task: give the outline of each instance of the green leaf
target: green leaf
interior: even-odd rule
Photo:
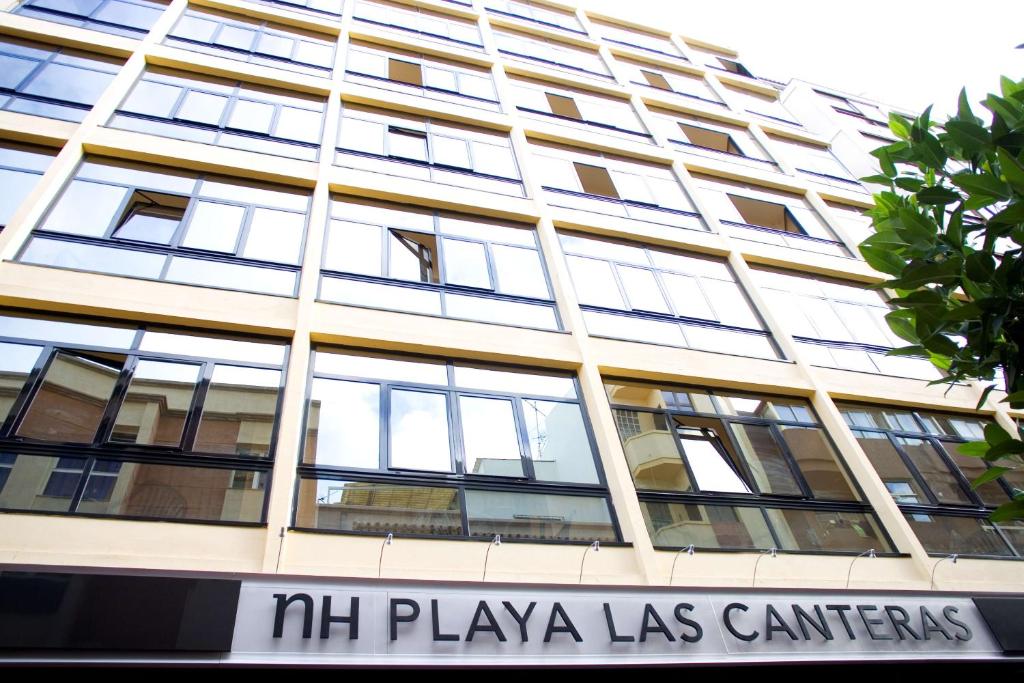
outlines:
[[[1000,459],[1009,455],[1017,455],[1024,454],[1024,442],[1015,439],[1011,439],[997,445],[992,446],[985,457],[986,460],[991,461]]]
[[[957,451],[963,455],[973,457],[984,457],[987,453],[990,447],[988,443],[983,441],[975,441],[957,445]]]
[[[973,112],[968,98],[966,88],[962,88],[959,94],[958,101],[958,116],[961,122],[977,122],[977,118]]]
[[[1003,96],[1008,98],[1021,91],[1024,90],[1024,82],[1018,83],[1005,76],[1000,76],[1000,85]]]
[[[867,184],[873,184],[891,186],[893,181],[889,177],[879,174],[859,178],[860,182]]]
[[[1010,394],[1003,398],[1000,402],[1009,403],[1015,403],[1024,402],[1024,391],[1018,391]]]
[[[1024,166],[1015,158],[1003,148],[997,148],[997,154],[1002,172],[1008,182],[1016,188],[1020,192],[1024,193]]]
[[[926,357],[928,354],[927,350],[922,346],[918,345],[910,345],[891,349],[885,354],[888,356],[899,356],[922,357]]]
[[[972,490],[976,490],[985,484],[997,479],[1005,473],[1012,470],[1012,468],[997,466],[992,466],[972,481],[971,486]]]
[[[996,389],[996,384],[986,386],[981,395],[976,405],[976,410],[980,410],[982,408],[990,394]]]
[[[920,159],[928,166],[937,170],[943,169],[946,163],[947,155],[940,142],[934,135],[926,131],[922,133],[920,142],[915,148],[918,153]]]
[[[928,205],[946,205],[960,200],[962,198],[958,193],[941,186],[926,187],[917,192],[918,203]]]
[[[918,192],[924,185],[924,181],[918,178],[904,177],[895,178],[894,182],[896,186],[909,192]]]
[[[920,342],[915,326],[916,312],[910,309],[898,309],[885,315],[885,319],[891,330],[899,337],[917,346]]]
[[[880,168],[884,175],[891,178],[897,176],[897,170],[892,160],[888,148],[884,147],[874,150],[871,154],[878,159]]]
[[[1003,120],[1008,127],[1012,128],[1016,128],[1024,114],[1024,109],[1019,102],[990,94],[983,103],[983,105]]]
[[[950,138],[963,149],[968,156],[974,155],[991,145],[991,136],[987,130],[973,121],[963,121],[951,120],[946,123],[945,128]]]
[[[1024,222],[1024,202],[1016,202],[1010,204],[1008,207],[1002,210],[989,219],[988,223],[991,225],[1014,225]]]
[[[951,176],[950,180],[958,187],[973,195],[982,195],[1007,201],[1011,196],[1009,189],[1004,182],[988,173],[974,174],[967,172]]]
[[[906,264],[904,260],[892,252],[890,248],[877,246],[863,245],[859,245],[859,250],[867,263],[874,269],[880,272],[895,276],[901,274]]]
[[[992,422],[986,425],[984,429],[985,438],[990,445],[995,446],[1006,442],[1012,440],[1012,436],[1001,426],[998,423]]]
[[[992,279],[996,268],[996,263],[994,258],[991,254],[984,252],[973,252],[966,257],[965,262],[965,269],[967,276],[976,282],[983,283],[987,282]]]
[[[1024,500],[1014,500],[1000,506],[990,515],[989,520],[993,522],[999,522],[1008,521],[1024,517]]]
[[[897,137],[903,140],[910,140],[911,126],[909,121],[893,111],[889,116],[888,122],[889,128]]]

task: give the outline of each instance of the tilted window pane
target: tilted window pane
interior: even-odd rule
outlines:
[[[316,378],[313,382],[308,413],[304,462],[311,464],[372,469],[378,469],[380,462],[380,389],[378,385]]]
[[[524,476],[512,401],[506,400],[459,396],[459,405],[463,434],[463,443],[466,473],[503,476]]]
[[[72,503],[72,497],[80,481],[85,459],[49,457],[23,454],[11,455],[5,454],[0,457],[4,459],[6,475],[0,483],[0,509],[53,512],[68,512]]]
[[[877,472],[897,503],[926,504],[930,501],[915,479],[886,435],[881,433],[858,430],[852,430],[861,447],[868,456]]]
[[[765,426],[732,424],[733,436],[740,450],[743,454],[754,479],[763,493],[799,496],[802,492],[770,428]]]
[[[200,367],[196,365],[143,360],[136,366],[126,395],[118,413],[110,440],[117,442],[174,447],[180,446],[185,424],[199,377]]]
[[[735,459],[735,455],[729,452],[716,431],[706,427],[702,428],[693,419],[676,417],[675,420],[680,423],[676,429],[684,455],[693,473],[698,487],[703,491],[731,493],[752,493],[751,489],[744,481]]]
[[[7,343],[0,343],[0,427],[7,418],[14,403],[20,394],[30,373],[35,366],[41,352],[41,347]]]
[[[390,466],[401,469],[426,470],[452,472],[452,468],[448,422],[448,409],[445,395],[404,390],[393,390],[390,397],[390,445],[391,459]]]
[[[275,422],[281,378],[280,371],[217,365],[214,370],[209,389],[205,399],[194,450],[201,452],[227,454],[261,458],[270,456],[270,448]]]
[[[966,494],[947,464],[931,443],[918,439],[898,437],[897,441],[929,486],[940,504],[968,504],[972,502]]]
[[[388,533],[422,535],[459,535],[463,534],[458,489],[449,488],[413,486],[348,481],[301,479],[297,504],[296,527],[345,531],[368,532],[380,535]]]
[[[88,444],[94,441],[103,415],[126,357],[118,354],[94,354],[58,352],[47,369],[42,383],[35,395],[17,431],[18,436],[55,442]]]
[[[824,430],[819,428],[788,425],[779,425],[780,432],[814,496],[826,499],[847,500],[858,500],[854,486],[845,470],[840,466],[836,452],[828,441]]]
[[[641,508],[653,545],[658,546],[685,547],[692,545],[698,548],[721,549],[761,549],[773,547],[775,543],[760,508],[712,506],[705,505],[641,502]]]
[[[504,538],[546,539],[572,541],[617,540],[605,498],[574,496],[528,494],[506,492],[466,490],[465,494],[470,536],[493,537],[500,534]]]
[[[599,481],[593,454],[579,404],[523,399],[522,404],[535,475],[537,480],[595,484]]]

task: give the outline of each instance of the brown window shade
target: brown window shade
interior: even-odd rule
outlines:
[[[619,195],[615,188],[608,171],[604,168],[581,163],[577,162],[573,162],[576,171],[585,193],[600,195],[619,199]]]
[[[805,234],[803,229],[784,205],[728,194],[729,198],[746,223],[756,225],[790,233]]]
[[[668,91],[672,91],[672,88],[666,79],[662,74],[645,70],[641,70],[642,73],[650,86]]]
[[[393,58],[389,58],[389,79],[395,81],[412,85],[423,86],[422,72],[419,64],[398,60]]]
[[[582,117],[577,107],[575,102],[572,98],[550,93],[545,93],[552,113],[561,116],[578,120],[582,120]]]
[[[742,153],[728,134],[702,128],[695,126],[680,123],[678,124],[690,143],[703,147],[733,154],[742,155]]]

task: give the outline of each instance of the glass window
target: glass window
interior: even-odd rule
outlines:
[[[413,33],[430,40],[450,41],[472,48],[482,48],[479,31],[475,23],[449,15],[435,12],[423,8],[409,7],[382,0],[356,0],[353,17],[358,21],[374,24],[391,29]]]
[[[166,38],[169,44],[193,50],[212,53],[247,62],[321,76],[329,75],[333,67],[336,40],[330,36],[234,14],[207,9],[200,9],[190,6]]]
[[[318,158],[325,106],[323,98],[272,88],[155,67],[148,67],[108,122],[111,127],[139,131],[163,136],[312,161]]]
[[[269,478],[286,346],[270,342],[197,336],[135,327],[110,327],[53,319],[0,316],[0,337],[10,340],[0,345],[3,381],[0,385],[0,450],[15,454],[30,441],[34,453],[0,457],[0,509],[95,514],[134,518],[259,523],[263,518],[265,483]]]
[[[541,63],[546,67],[601,78],[610,78],[608,68],[598,52],[591,48],[579,47],[558,40],[545,38],[535,35],[503,28],[493,32],[499,51],[511,57]]]
[[[339,197],[333,201],[323,264],[320,298],[335,302],[549,329],[559,328],[535,234],[531,227],[398,205]]]
[[[1002,555],[1020,554],[1012,532],[997,531],[986,519],[991,510],[1009,501],[1015,488],[1014,472],[975,489],[970,484],[988,468],[983,460],[960,455],[956,449],[962,442],[982,436],[986,419],[977,416],[948,414],[845,403],[837,403],[843,417],[881,479],[928,551],[933,554]]]
[[[109,84],[123,62],[106,56],[6,37],[0,39],[0,86],[6,91],[0,97],[0,109],[77,122],[81,121]]]
[[[53,204],[40,226],[46,238],[33,237],[18,257],[23,262],[288,296],[294,293],[304,237],[309,192],[242,181],[200,176],[193,173],[105,160],[88,159]]]
[[[510,16],[583,34],[582,28],[577,18],[572,12],[525,0],[487,0],[485,6],[489,12]]]
[[[296,517],[298,526],[358,531],[450,535],[489,535],[573,541],[617,540],[607,495],[573,378],[565,374],[476,366],[449,361],[323,350],[315,351],[313,385],[307,409],[307,428]],[[391,498],[418,509],[423,504],[443,517],[454,512],[442,532],[431,524],[418,528],[407,523],[420,512],[392,510]],[[357,504],[358,491],[371,491],[378,487],[381,492],[380,510],[372,495]],[[357,481],[369,475],[393,480],[386,484]],[[356,510],[343,509],[342,501],[351,496]],[[425,487],[422,477],[438,478],[438,485]],[[564,495],[564,484],[573,484],[573,495]],[[364,524],[368,519],[380,520],[378,525]],[[325,507],[325,497],[336,505]]]
[[[165,3],[158,0],[24,0],[14,12],[24,15],[75,26],[80,26],[100,31],[137,38],[148,32],[166,7]]]
[[[7,225],[22,202],[32,190],[57,152],[42,147],[4,142],[0,144],[0,198],[0,231]]]
[[[869,506],[863,501],[843,463],[807,403],[798,400],[671,387],[607,379],[605,383],[625,456],[655,546],[721,548],[856,552],[872,549],[888,552],[891,547]]]
[[[588,237],[567,232],[559,234],[575,289],[591,334],[717,351],[724,351],[766,358],[778,358],[777,351],[731,271],[724,262],[640,245]],[[725,338],[737,339],[733,347],[723,345],[721,337],[701,336],[703,330],[719,330]],[[621,323],[615,324],[615,317],[597,308],[619,310]],[[653,333],[643,326],[648,323],[661,326],[660,331]]]

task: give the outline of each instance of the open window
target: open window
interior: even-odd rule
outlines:
[[[582,116],[575,102],[572,98],[547,92],[545,94],[552,113],[556,115],[580,121],[583,120]]]
[[[715,430],[708,426],[695,424],[693,420],[674,416],[676,435],[699,490],[727,493],[741,493],[750,494],[751,490],[744,480],[737,462]]]
[[[164,244],[170,243],[182,220],[190,198],[182,196],[146,190],[135,189],[132,193],[127,204],[116,224],[112,237],[118,239]]]
[[[420,64],[396,59],[394,58],[388,58],[388,75],[389,79],[395,81],[411,85],[422,86],[423,82],[422,69]]]
[[[667,91],[673,91],[672,87],[664,76],[659,73],[641,69],[641,72],[649,85],[656,88]]]
[[[717,57],[717,60],[723,69],[731,73],[748,77],[753,77],[752,73],[742,64],[736,61],[720,57]]]
[[[577,162],[572,162],[583,189],[585,193],[605,196],[618,199],[620,196],[616,189],[608,171],[604,168]]]
[[[679,122],[678,125],[690,143],[706,148],[737,155],[744,156],[743,152],[738,147],[732,137],[728,134]]]
[[[402,231],[391,229],[390,234],[390,257],[389,272],[391,277],[408,280],[430,283],[440,283],[437,255],[437,240],[434,235],[408,231]]]
[[[731,194],[726,194],[746,223],[790,233],[801,234],[807,234],[785,205],[772,203]]]
[[[427,161],[427,136],[426,132],[392,125],[388,127],[388,152],[389,156],[422,161]]]

